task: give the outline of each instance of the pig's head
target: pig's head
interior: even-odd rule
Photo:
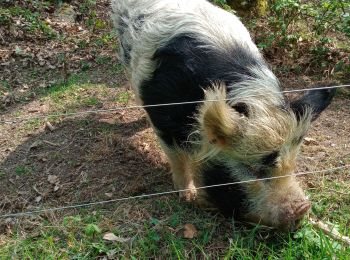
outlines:
[[[285,102],[281,93],[276,98],[276,93],[270,95],[261,96],[243,95],[229,102],[223,101],[231,96],[226,94],[225,87],[217,87],[205,93],[207,101],[202,106],[199,117],[203,136],[217,152],[214,167],[209,167],[207,171],[203,169],[204,178],[208,181],[204,184],[216,184],[226,182],[232,182],[253,180],[257,181],[243,183],[234,187],[217,188],[208,190],[209,199],[227,214],[234,214],[249,221],[287,230],[294,230],[298,224],[310,207],[310,203],[294,176],[289,176],[295,172],[296,160],[300,147],[310,125],[330,103],[334,95],[334,91],[326,90],[310,91],[298,100],[289,103]],[[273,178],[269,180],[257,180],[264,178],[278,177],[279,176],[286,176],[282,178]],[[209,102],[214,99],[224,100],[218,102]]]

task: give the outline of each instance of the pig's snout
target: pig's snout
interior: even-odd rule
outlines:
[[[293,208],[293,212],[291,216],[289,225],[285,225],[290,228],[288,229],[290,230],[294,230],[298,228],[300,224],[301,221],[306,213],[307,213],[311,206],[311,204],[309,200],[303,200],[296,203]]]
[[[296,201],[292,202],[289,202],[288,205],[281,203],[283,206],[276,207],[276,205],[269,207],[268,211],[263,211],[258,214],[249,214],[245,217],[248,221],[257,223],[276,228],[282,231],[293,231],[299,228],[301,221],[310,208],[311,204],[309,200],[304,199]]]
[[[308,200],[304,200],[296,204],[296,209],[295,207],[294,215],[295,219],[299,219],[301,218],[307,213],[311,206],[311,204]]]
[[[284,210],[282,209],[280,213],[276,222],[276,227],[282,230],[287,231],[293,231],[299,228],[300,224],[301,221],[310,208],[311,204],[309,200],[305,199],[293,202],[290,208]]]

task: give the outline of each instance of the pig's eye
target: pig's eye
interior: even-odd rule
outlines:
[[[236,111],[242,115],[246,116],[244,117],[249,117],[249,109],[247,104],[241,102],[239,103],[235,103],[237,104],[233,105],[233,107]]]
[[[262,164],[265,166],[274,166],[276,164],[278,156],[279,156],[279,152],[277,151],[275,151],[267,155],[262,158]]]

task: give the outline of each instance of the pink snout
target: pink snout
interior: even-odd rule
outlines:
[[[290,208],[280,215],[279,226],[280,229],[285,230],[292,231],[298,229],[301,221],[305,215],[309,210],[311,206],[311,204],[309,200],[300,200],[302,201],[297,201],[292,204]]]
[[[293,231],[299,228],[301,221],[310,208],[311,204],[309,200],[305,199],[304,200],[300,200],[292,202],[287,205],[282,202],[280,207],[271,206],[273,207],[267,207],[266,211],[261,211],[261,215],[251,214],[246,215],[246,219],[250,222],[258,223],[264,225],[276,228],[283,231]]]
[[[300,224],[300,221],[303,219],[304,215],[308,212],[311,207],[311,205],[310,201],[306,200],[301,200],[303,201],[298,201],[293,205],[292,206],[292,214],[286,218],[287,222],[288,223],[283,223],[283,219],[281,222],[282,225],[286,224],[286,226],[293,230],[298,228]]]
[[[295,219],[299,219],[301,218],[307,213],[311,206],[311,203],[307,200],[305,200],[297,204],[296,208],[294,213]]]

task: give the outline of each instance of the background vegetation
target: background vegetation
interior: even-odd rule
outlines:
[[[237,11],[254,34],[255,40],[260,48],[273,63],[285,57],[280,63],[287,64],[289,68],[283,68],[297,73],[302,71],[305,76],[305,70],[307,75],[320,76],[326,75],[330,78],[337,78],[341,80],[345,80],[349,78],[350,72],[349,51],[350,53],[350,1],[345,1],[319,0],[311,1],[289,0],[282,0],[266,1],[268,8],[266,14],[257,16],[255,7],[258,1],[237,1],[215,0],[217,4],[229,10],[238,3],[245,3]]]

